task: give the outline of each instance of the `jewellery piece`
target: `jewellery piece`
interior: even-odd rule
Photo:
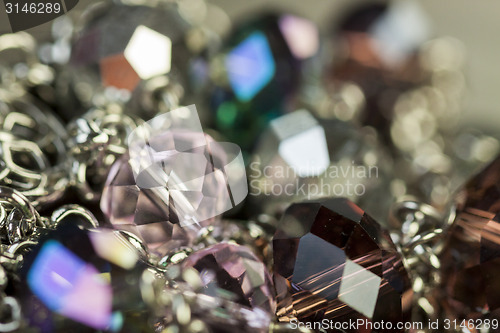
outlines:
[[[66,130],[57,118],[48,110],[43,110],[36,105],[34,100],[25,95],[18,96],[7,91],[0,90],[0,149],[1,153],[0,172],[0,183],[14,188],[28,197],[35,206],[57,201],[63,194],[69,181],[66,170],[66,149],[64,143],[66,135]]]
[[[181,83],[173,78],[166,76],[159,76],[146,81],[141,88],[141,90],[133,93],[131,99],[126,105],[127,114],[136,115],[143,119],[147,119],[181,107],[181,101],[184,100],[185,94],[185,90]]]
[[[0,186],[0,227],[1,235],[0,239],[1,243],[0,248],[0,267],[13,274],[17,271],[22,264],[24,255],[34,246],[38,244],[38,239],[43,233],[56,227],[68,220],[81,227],[98,227],[98,222],[92,213],[83,207],[76,205],[65,205],[55,210],[50,218],[41,217],[26,197],[19,192],[11,188]]]
[[[180,332],[230,332],[235,331],[249,333],[265,333],[270,331],[271,318],[268,313],[259,308],[252,308],[244,306],[233,301],[233,294],[215,286],[217,297],[210,296],[203,292],[203,283],[198,274],[193,268],[187,268],[182,269],[177,265],[171,265],[162,276],[150,270],[145,271],[141,283],[141,289],[143,297],[152,309],[156,309],[155,313],[162,313],[154,325],[155,329],[162,330],[168,329]]]
[[[391,160],[376,143],[376,136],[369,132],[364,133],[344,122],[336,120],[315,119],[307,110],[299,110],[271,121],[268,129],[262,136],[249,167],[250,202],[253,214],[263,213],[279,218],[289,202],[314,199],[324,197],[344,196],[364,206],[371,213],[384,221],[393,199],[390,195],[388,171]],[[373,195],[378,197],[381,190],[389,194],[385,199],[373,200]]]
[[[66,157],[66,150],[64,141],[67,136],[66,130],[64,126],[56,116],[45,105],[26,94],[1,89],[0,92],[1,99],[0,104],[0,119],[1,129],[23,139],[35,142],[47,157],[51,167],[63,163]]]
[[[72,173],[72,183],[76,188],[84,200],[91,201],[99,201],[105,181],[112,164],[127,151],[126,141],[127,137],[136,127],[140,123],[137,118],[124,114],[121,106],[117,104],[111,104],[103,108],[94,108],[72,122],[68,126],[68,130],[70,137],[67,141],[70,157]]]
[[[0,83],[6,86],[18,83],[18,81],[24,81],[30,77],[28,67],[38,63],[36,52],[37,43],[33,36],[25,32],[17,32],[19,33],[3,34],[0,37],[0,56],[2,56],[2,63],[0,66]]]
[[[193,54],[185,42],[185,36],[190,26],[181,16],[175,3],[162,2],[153,7],[145,5],[129,5],[117,3],[91,7],[87,14],[90,19],[76,34],[76,39],[73,45],[70,63],[73,68],[80,87],[76,92],[84,103],[88,105],[89,98],[104,87],[111,87],[115,89],[107,89],[107,98],[114,96],[114,100],[128,100],[132,92],[138,88],[141,82],[155,77],[167,75],[178,76],[188,72],[188,64]],[[124,21],[128,22],[127,26],[122,25]]]
[[[12,245],[16,243],[21,243],[29,240],[34,233],[37,227],[43,226],[43,222],[38,213],[33,206],[24,195],[11,188],[0,186],[0,227],[2,230],[2,243]],[[16,247],[10,246],[8,250],[11,252]]]
[[[56,42],[53,50],[43,49],[32,36],[25,32],[18,32],[13,34],[3,34],[0,39],[0,55],[2,59],[0,66],[0,83],[8,90],[19,98],[18,104],[24,101],[32,103],[34,99],[41,102],[45,105],[44,112],[49,108],[56,114],[65,120],[74,116],[78,107],[74,102],[71,106],[67,103],[71,98],[68,93],[66,82],[61,79],[66,71],[63,67],[54,68],[46,64],[54,61],[48,61],[41,55],[49,51],[50,55],[60,56],[69,55],[69,46],[62,47]],[[72,31],[72,27],[67,25],[57,25],[53,30],[63,34]],[[0,94],[3,102],[6,102],[12,98]],[[33,116],[31,111],[35,106],[28,106],[27,114]],[[67,23],[67,17],[63,16],[57,21]],[[62,137],[54,137],[54,143],[62,141]],[[38,128],[44,131],[45,125]],[[19,110],[23,114],[24,107]],[[35,107],[41,107],[37,103]],[[52,136],[52,132],[47,134]]]
[[[81,103],[86,107],[99,106],[106,101],[127,101],[127,113],[137,115],[144,119],[149,119],[160,113],[165,112],[180,106],[180,99],[186,97],[191,103],[195,101],[204,111],[207,102],[198,95],[207,88],[208,76],[207,61],[208,55],[214,53],[221,43],[220,38],[228,31],[229,19],[225,13],[217,7],[202,0],[187,0],[172,2],[148,2],[118,1],[112,4],[92,6],[86,13],[87,21],[75,34],[69,70],[59,72],[57,92],[67,91],[65,95],[75,95],[77,100],[76,106],[81,109]],[[64,45],[67,41],[64,36],[57,40]],[[123,19],[130,23],[127,27],[122,26]]]
[[[52,214],[50,220],[50,225],[53,227],[57,227],[66,221],[70,221],[74,224],[86,229],[99,228],[99,223],[93,214],[87,209],[81,206],[73,204],[69,204],[61,207],[55,210]],[[71,215],[71,219],[67,218]]]
[[[159,260],[158,264],[162,267],[166,267],[171,264],[178,264],[188,257],[193,252],[199,250],[221,243],[226,243],[243,245],[247,248],[270,270],[272,261],[272,253],[271,246],[272,234],[275,230],[274,226],[270,225],[265,222],[259,222],[243,220],[231,220],[223,218],[221,221],[217,220],[201,229],[193,241],[193,245],[189,247],[182,247],[169,252]]]
[[[0,301],[3,311],[0,317],[0,332],[10,332],[26,326],[25,313],[21,314],[21,302],[18,293],[14,292],[20,282],[19,272],[24,263],[24,259],[32,249],[36,248],[40,235],[60,224],[65,222],[71,224],[73,222],[78,223],[78,217],[75,221],[70,216],[76,213],[81,220],[97,222],[91,213],[80,206],[74,205],[62,207],[56,210],[50,219],[41,217],[28,200],[20,193],[10,188],[0,186],[0,225],[2,233],[0,252]],[[39,315],[44,315],[43,309],[37,309]]]
[[[465,150],[453,146],[468,136],[458,123],[466,87],[463,69],[465,54],[464,46],[458,40],[448,37],[430,39],[428,18],[416,2],[409,1],[393,3],[362,4],[348,14],[338,27],[335,45],[336,58],[324,81],[327,90],[321,93],[322,87],[314,89],[315,93],[310,95],[308,105],[320,105],[313,110],[321,117],[349,120],[375,129],[393,157],[395,181],[391,185],[398,197],[407,196],[443,209],[452,198],[452,190],[465,181],[467,176],[480,163],[474,164],[474,159],[458,157],[457,150]],[[490,154],[490,159],[498,152]]]
[[[408,322],[410,318],[412,291],[409,277],[404,267],[402,258],[387,232],[381,229],[378,223],[347,199],[338,198],[325,200],[292,204],[285,212],[273,239],[274,263],[274,279],[278,304],[277,316],[280,321],[287,322],[294,320],[305,322],[319,322],[324,319],[343,321],[362,319],[373,322],[391,322],[395,328],[398,322]]]
[[[109,230],[86,231],[79,228],[74,215],[65,217],[66,221],[55,230],[46,232],[37,246],[33,248],[25,259],[21,273],[22,281],[17,290],[21,300],[23,312],[29,326],[39,328],[42,333],[63,330],[83,330],[87,327],[112,331],[119,331],[125,323],[124,311],[138,311],[141,307],[141,299],[137,289],[131,287],[138,283],[142,271],[145,267],[134,247],[118,232]]]
[[[125,155],[112,168],[107,180],[101,201],[101,208],[109,220],[116,228],[129,231],[141,238],[151,251],[163,256],[173,249],[192,244],[203,226],[207,225],[220,214],[240,203],[246,197],[247,189],[243,160],[238,146],[228,143],[217,143],[202,131],[201,125],[194,107],[184,107],[156,117],[134,131],[129,137],[129,155]]]
[[[276,228],[267,221],[261,222],[242,220],[231,220],[223,218],[220,222],[216,222],[212,226],[207,228],[210,237],[219,243],[225,242],[243,245],[251,249],[254,254],[264,263],[267,265],[268,270],[271,270],[272,254],[271,245],[272,235]],[[201,237],[200,241],[203,242],[205,238]],[[267,215],[262,217],[263,220],[268,217]]]
[[[245,333],[314,332],[297,324],[356,322],[358,328],[350,331],[386,331],[368,327],[372,323],[423,323],[425,332],[432,330],[425,324],[446,319],[479,319],[495,331],[494,319],[500,320],[497,254],[498,197],[500,158],[465,186],[456,199],[457,216],[447,213],[451,191],[472,168],[499,152],[500,144],[492,137],[458,128],[460,103],[465,87],[463,45],[451,38],[429,39],[428,21],[413,1],[363,5],[339,25],[332,69],[327,71],[322,63],[323,49],[316,24],[290,14],[265,15],[238,26],[228,35],[229,16],[204,0],[120,0],[93,5],[74,35],[70,16],[61,16],[52,26],[54,41],[40,46],[27,33],[0,35],[0,245],[0,331],[73,332],[241,332]],[[114,229],[100,229],[98,220],[87,208],[72,204],[56,207],[67,187],[92,209],[99,200],[101,212]],[[192,107],[179,107],[189,101],[202,105],[200,116]],[[388,222],[385,218],[394,199],[405,199],[394,204]],[[375,220],[398,232],[387,234]],[[63,117],[68,124],[65,128],[50,110]],[[217,142],[224,137],[243,146]],[[475,333],[489,328],[470,327],[465,330]],[[249,165],[243,162],[246,153],[253,158]],[[225,219],[220,215],[237,206]],[[317,332],[336,331],[322,326]],[[243,204],[249,188],[252,196]],[[206,136],[200,124],[208,125]]]
[[[211,70],[214,86],[211,96],[213,109],[215,113],[215,128],[221,132],[229,141],[237,143],[245,150],[250,149],[268,122],[288,110],[288,106],[300,83],[301,77],[301,67],[304,61],[313,57],[319,52],[319,35],[317,27],[311,22],[305,19],[290,15],[268,15],[239,26],[228,40],[222,54],[214,58],[211,63]]]
[[[401,248],[405,262],[411,276],[413,293],[412,322],[425,323],[434,322],[438,323],[440,319],[439,304],[433,296],[434,290],[442,283],[440,274],[441,264],[438,254],[441,248],[447,225],[447,220],[453,219],[453,210],[448,216],[444,213],[427,204],[407,200],[403,200],[394,204],[391,208],[390,220],[394,230],[401,230],[391,234],[392,238]]]
[[[456,217],[447,232],[446,239],[440,258],[442,264],[441,271],[441,284],[436,292],[441,302],[444,313],[447,317],[459,319],[499,319],[500,304],[499,299],[498,281],[500,264],[498,235],[500,231],[500,223],[497,216],[500,211],[498,204],[500,179],[500,158],[497,157],[481,172],[467,182],[455,197],[456,211]]]
[[[390,124],[392,119],[391,105],[394,101],[394,97],[418,84],[423,78],[422,71],[418,65],[417,49],[427,40],[430,33],[428,19],[416,3],[409,1],[394,3],[361,4],[349,13],[338,26],[337,39],[334,47],[338,48],[336,61],[331,72],[331,81],[352,82],[359,86],[365,97],[366,107],[362,112],[358,114],[363,124],[373,126],[381,132],[383,142],[387,142]]]
[[[228,291],[234,295],[233,301],[248,307],[259,308],[265,311],[271,315],[275,313],[275,294],[270,275],[265,266],[247,247],[235,244],[227,243],[219,243],[193,253],[183,262],[183,267],[193,267],[199,272],[203,285],[202,292],[215,298],[217,287]]]

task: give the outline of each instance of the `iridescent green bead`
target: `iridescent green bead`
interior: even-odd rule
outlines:
[[[231,141],[248,150],[252,148],[258,136],[270,120],[288,111],[301,82],[301,69],[305,63],[317,54],[319,47],[318,31],[313,23],[301,18],[289,15],[267,15],[237,27],[226,43],[221,53],[212,59],[210,66],[213,83],[211,93],[211,108],[215,116],[212,125]]]

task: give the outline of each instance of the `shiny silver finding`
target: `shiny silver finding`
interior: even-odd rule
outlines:
[[[60,122],[50,111],[38,106],[33,100],[23,94],[19,96],[14,93],[0,89],[0,184],[14,188],[29,198],[33,205],[38,207],[43,204],[55,202],[62,196],[69,182],[65,165],[67,156],[64,141],[66,130]]]
[[[68,130],[70,137],[67,142],[71,164],[71,183],[77,190],[83,199],[87,201],[96,201],[100,199],[103,187],[109,170],[112,164],[123,154],[127,151],[126,140],[128,135],[137,125],[139,120],[123,113],[122,106],[117,104],[110,104],[105,108],[96,108],[92,109],[85,114],[68,125]]]
[[[3,244],[13,244],[22,242],[30,239],[34,232],[36,227],[43,227],[40,216],[33,206],[24,195],[13,189],[5,186],[0,186],[0,213],[1,221],[0,219],[1,240]]]
[[[412,278],[414,295],[413,299],[414,305],[412,318],[421,321],[435,320],[437,315],[437,306],[432,296],[434,287],[437,286],[440,280],[439,269],[442,266],[438,256],[439,251],[447,225],[448,215],[453,215],[453,208],[449,213],[441,212],[432,206],[424,203],[408,200],[404,200],[394,204],[391,208],[390,217],[391,224],[395,227],[399,225],[401,232],[392,235],[400,245],[405,259],[405,263],[409,271]]]
[[[55,210],[52,214],[50,220],[51,227],[55,228],[67,218],[70,216],[76,217],[76,221],[78,225],[84,228],[90,229],[99,227],[99,223],[95,216],[87,209],[81,206],[74,204],[68,204],[70,205],[65,205]]]

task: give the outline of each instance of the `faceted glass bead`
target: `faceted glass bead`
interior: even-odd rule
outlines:
[[[194,299],[192,292],[186,292],[181,295],[177,293],[167,286],[163,292],[166,298],[173,298],[173,300],[155,312],[160,313],[165,316],[159,319],[154,325],[156,331],[161,332],[168,330],[180,332],[197,332],[230,333],[236,332],[247,333],[269,333],[270,327],[274,318],[274,314],[268,312],[259,307],[252,308],[235,302],[231,296],[235,295],[225,290],[219,289],[217,296],[211,296],[196,287],[196,295]],[[191,321],[191,325],[181,324],[178,320],[174,320],[174,325],[171,320],[176,317],[186,318],[184,314],[189,314]],[[190,275],[194,269],[189,269],[190,280],[195,277]],[[185,273],[189,270],[185,269]]]
[[[346,199],[338,198],[322,201],[291,204],[285,213],[273,238],[274,266],[274,279],[278,300],[278,315],[282,321],[287,321],[295,318],[303,322],[313,322],[325,319],[341,321],[364,319],[376,322],[384,321],[394,323],[408,321],[409,317],[412,292],[409,277],[402,263],[402,259],[390,237],[375,221],[356,205]],[[360,326],[356,332],[370,332]]]
[[[129,153],[114,165],[109,173],[101,201],[101,208],[109,220],[115,227],[129,231],[142,238],[149,248],[160,255],[171,249],[190,244],[192,239],[200,230],[202,224],[207,223],[241,202],[246,197],[247,189],[246,176],[241,152],[236,145],[229,143],[218,143],[203,132],[195,107],[190,106],[176,109],[158,116],[138,127],[128,137]]]
[[[245,150],[252,147],[256,139],[269,120],[285,112],[289,103],[300,83],[300,70],[305,60],[309,59],[318,53],[319,47],[319,35],[317,27],[310,21],[290,15],[268,15],[239,26],[229,39],[220,57],[215,58],[211,65],[215,72],[220,73],[218,77],[214,77],[214,87],[212,93],[212,108],[216,115],[214,127],[227,137],[229,141],[237,143]]]
[[[389,194],[384,200],[371,200],[382,191],[388,193],[388,175],[389,159],[381,148],[377,144],[376,137],[366,134],[349,124],[338,120],[315,119],[307,110],[299,110],[272,120],[260,139],[249,167],[249,183],[250,193],[249,198],[253,211],[261,212],[279,217],[290,202],[337,196],[345,197],[363,205],[370,214],[385,221],[392,198]]]
[[[236,302],[246,306],[263,310],[270,314],[274,314],[275,309],[274,288],[272,284],[270,275],[265,266],[247,247],[239,245],[227,243],[220,243],[194,253],[189,256],[184,265],[187,267],[193,267],[199,271],[202,280],[204,284],[204,293],[216,297],[218,288],[225,289],[233,294]]]
[[[444,249],[440,257],[441,261],[442,286],[437,292],[441,299],[444,310],[448,316],[461,319],[472,318],[488,312],[497,313],[500,309],[500,290],[498,281],[500,277],[500,221],[499,217],[500,209],[500,157],[498,157],[481,172],[470,180],[465,185],[456,195],[456,218],[448,231]]]
[[[338,27],[338,41],[335,45],[339,55],[327,79],[331,91],[335,92],[338,82],[351,82],[360,87],[364,95],[366,106],[357,116],[359,121],[364,125],[374,126],[390,144],[390,126],[393,116],[393,107],[397,96],[424,81],[424,71],[419,64],[417,53],[418,48],[429,39],[429,26],[428,19],[418,4],[411,1],[401,1],[392,3],[377,3],[361,4],[347,15]]]
[[[344,48],[352,48],[348,58],[364,66],[378,68],[382,70],[397,68],[409,60],[420,45],[428,39],[430,34],[428,18],[419,5],[410,1],[405,1],[397,3],[376,3],[362,4],[350,12],[339,25],[339,33],[346,43]]]
[[[45,232],[38,245],[26,256],[21,273],[22,283],[18,291],[21,296],[23,310],[29,321],[30,326],[39,328],[41,332],[68,331],[86,332],[96,330],[119,331],[124,324],[124,311],[141,309],[140,295],[136,286],[143,270],[146,266],[140,262],[137,250],[120,234],[114,231],[102,229],[91,231],[83,230],[77,227],[72,217],[66,217],[64,222],[55,230]]]
[[[185,44],[184,35],[189,27],[188,23],[183,20],[175,6],[171,4],[165,4],[156,8],[119,4],[109,4],[105,6],[96,7],[87,14],[90,18],[85,26],[76,36],[71,55],[71,65],[77,70],[85,70],[91,73],[103,86],[132,91],[137,87],[141,80],[146,80],[156,76],[169,74],[174,66],[181,72],[186,72],[190,55],[189,50]]]
[[[129,231],[140,237],[152,252],[161,255],[177,247],[190,245],[200,228],[213,222],[216,218],[216,202],[223,201],[230,204],[230,199],[224,200],[227,190],[225,183],[222,178],[216,181],[213,177],[197,180],[196,188],[189,191],[183,191],[164,187],[142,188],[137,185],[130,163],[130,155],[126,154],[116,162],[110,170],[101,201],[101,208],[110,222],[118,229]],[[201,175],[203,175],[206,168],[210,168],[209,162],[200,163],[197,157],[191,159],[183,158],[183,163],[191,162],[202,166]],[[207,217],[206,219],[185,221],[184,214],[190,214]],[[194,202],[196,206],[186,206],[186,200]]]
[[[195,106],[189,106],[176,109],[158,116],[138,127],[128,137],[129,153],[113,166],[106,182],[101,201],[101,208],[109,220],[115,227],[129,231],[142,238],[151,251],[161,255],[178,246],[189,245],[202,226],[241,202],[246,197],[247,191],[246,175],[240,149],[236,145],[229,143],[218,143],[202,131],[201,125]]]
[[[131,232],[140,238],[147,246],[150,251],[158,255],[163,255],[170,250],[183,246],[190,245],[199,230],[197,225],[189,225],[185,228],[181,227],[177,216],[174,202],[169,197],[168,189],[141,189],[135,181],[128,153],[119,159],[111,168],[104,188],[101,200],[101,209],[109,221],[115,228]],[[211,220],[200,221],[200,225],[209,224]]]

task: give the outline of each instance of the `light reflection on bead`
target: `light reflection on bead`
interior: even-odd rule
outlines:
[[[45,243],[31,268],[27,277],[27,281],[34,294],[52,310],[97,329],[105,329],[110,328],[111,320],[111,312],[112,292],[110,286],[99,276],[99,272],[91,265],[87,264],[58,242],[53,240]]]
[[[202,292],[217,298],[217,288],[225,289],[234,295],[235,301],[246,306],[250,306],[254,308],[260,308],[271,314],[275,312],[274,289],[270,276],[264,264],[246,247],[234,244],[226,243],[219,243],[191,254],[184,263],[184,267],[192,267],[198,270],[204,286]]]
[[[251,100],[265,86],[270,82],[275,73],[275,63],[267,40],[264,34],[257,31],[252,34],[232,50],[231,50],[226,59],[226,64],[229,80],[238,99],[243,102]]]
[[[70,214],[63,217],[56,229],[42,231],[40,243],[31,247],[31,251],[26,255],[21,273],[23,280],[16,293],[20,297],[24,315],[33,327],[39,328],[42,333],[61,330],[85,331],[85,326],[100,330],[119,331],[127,320],[135,320],[128,317],[127,311],[143,311],[143,305],[140,301],[139,291],[131,287],[136,285],[141,274],[146,266],[136,249],[120,232],[107,229],[84,230],[78,225],[81,215]]]

